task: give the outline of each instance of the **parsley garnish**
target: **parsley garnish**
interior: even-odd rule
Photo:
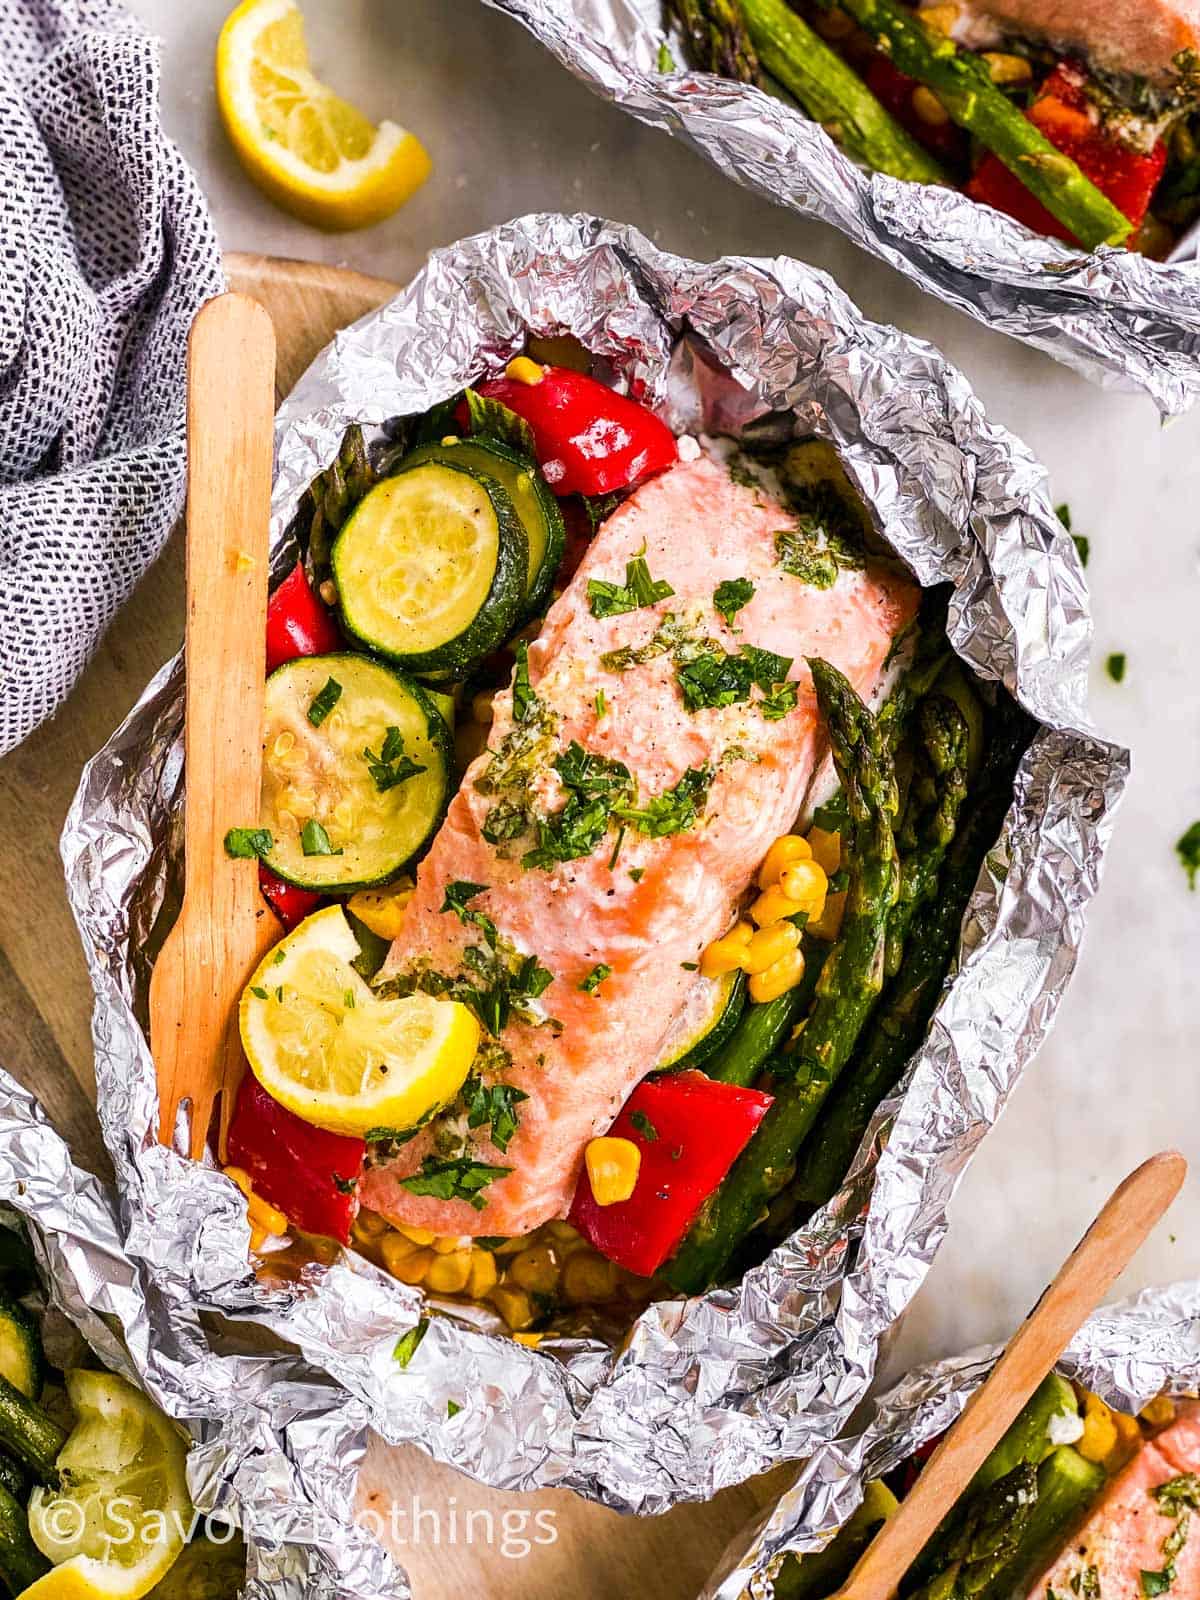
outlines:
[[[840,569],[862,567],[861,523],[843,495],[829,481],[790,485],[789,502],[796,515],[795,525],[776,533],[776,559],[783,570],[818,589],[832,588]]]
[[[581,496],[590,527],[590,531],[593,536],[601,526],[622,502],[624,495],[619,491],[614,491],[607,494],[588,496]]]
[[[605,580],[589,579],[587,586],[588,603],[593,617],[605,618],[653,605],[675,593],[673,588],[666,580],[652,580],[647,562],[641,555],[626,563],[625,585],[619,585]]]
[[[447,1416],[448,1420],[452,1420],[463,1409],[461,1405],[450,1398],[447,1402]]]
[[[1176,1577],[1175,1560],[1187,1542],[1192,1512],[1200,1511],[1200,1474],[1184,1473],[1153,1488],[1150,1492],[1155,1501],[1160,1515],[1174,1519],[1176,1525],[1163,1541],[1161,1547],[1164,1564],[1160,1571],[1140,1570],[1140,1587],[1145,1600],[1153,1600],[1169,1591]]]
[[[732,625],[734,616],[749,602],[755,591],[754,583],[745,578],[726,580],[719,584],[713,595],[713,605],[724,618],[727,624]]]
[[[251,993],[257,998],[263,1001],[269,1000],[270,996],[268,990],[260,986],[252,986]]]
[[[630,869],[628,874],[630,878],[635,884],[640,882],[643,878],[645,869],[641,867],[635,867]]]
[[[624,764],[588,751],[575,740],[552,763],[567,793],[567,801],[559,811],[536,821],[538,844],[521,858],[525,867],[548,868],[554,864],[581,858],[590,854],[605,835],[615,803],[631,797],[633,789],[631,773]]]
[[[330,857],[344,854],[342,847],[334,848],[323,825],[315,819],[309,819],[301,830],[300,841],[303,854],[307,857],[322,856]]]
[[[602,688],[596,691],[594,702],[595,711],[597,719],[604,717],[607,711],[607,705],[605,692]]]
[[[422,1341],[428,1326],[428,1319],[423,1318],[414,1327],[410,1329],[398,1340],[393,1352],[393,1358],[402,1370],[407,1368]]]
[[[1126,674],[1127,656],[1123,651],[1109,654],[1106,660],[1106,671],[1109,677],[1114,683],[1119,684],[1124,680]]]
[[[415,1194],[446,1200],[463,1199],[478,1211],[484,1209],[487,1202],[481,1191],[493,1182],[512,1173],[512,1167],[494,1166],[463,1157],[444,1161],[427,1155],[418,1173],[400,1180],[400,1185]]]
[[[1176,843],[1176,851],[1187,874],[1190,889],[1196,890],[1197,876],[1200,871],[1200,821],[1195,821],[1185,832]]]
[[[659,43],[656,61],[657,69],[660,74],[668,74],[676,71],[676,64],[667,42],[664,40]]]
[[[515,646],[515,664],[512,695],[512,705],[514,722],[527,723],[538,701],[531,688],[528,661],[528,643],[521,642]]]
[[[659,1138],[659,1133],[645,1112],[636,1109],[630,1113],[630,1124],[649,1142],[657,1142]]]
[[[320,726],[330,713],[342,695],[342,685],[330,676],[322,688],[313,699],[308,708],[307,719],[314,728]]]
[[[597,963],[578,985],[580,991],[594,995],[603,981],[611,975],[612,969],[607,963]]]
[[[463,1085],[463,1097],[467,1110],[468,1126],[473,1129],[490,1124],[490,1141],[502,1152],[506,1152],[509,1143],[518,1128],[519,1120],[514,1107],[528,1099],[528,1095],[514,1086],[506,1083],[485,1084],[479,1077],[471,1074]]]
[[[405,754],[403,735],[398,727],[391,725],[386,730],[380,752],[376,754],[368,748],[363,749],[362,755],[377,789],[381,793],[386,792],[427,769]]]
[[[615,807],[615,815],[633,824],[642,832],[654,838],[680,833],[693,826],[706,801],[713,778],[713,769],[707,765],[697,768],[689,768],[675,785],[652,798],[642,807]]]
[[[1074,534],[1072,530],[1072,520],[1069,505],[1063,503],[1055,508],[1056,516],[1064,528],[1070,533],[1082,566],[1087,567],[1090,554],[1090,541],[1087,536]]]
[[[473,925],[479,927],[491,946],[495,947],[497,932],[494,922],[482,912],[469,908],[468,902],[486,890],[486,886],[457,879],[446,886],[443,904],[440,908],[441,913],[453,912],[464,925]]]
[[[1174,1581],[1176,1574],[1174,1564],[1168,1563],[1163,1569],[1156,1571],[1140,1570],[1140,1583],[1141,1591],[1146,1600],[1151,1600],[1169,1591]]]
[[[273,836],[270,830],[263,828],[230,828],[224,837],[224,847],[229,857],[237,859],[261,859],[270,853],[274,846]]]
[[[469,386],[464,392],[472,434],[495,439],[531,459],[536,459],[536,446],[532,430],[527,422],[499,400],[483,396]]]

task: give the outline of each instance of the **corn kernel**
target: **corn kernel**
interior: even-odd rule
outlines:
[[[361,1209],[355,1219],[354,1225],[356,1233],[366,1238],[373,1239],[381,1238],[388,1230],[390,1226],[385,1218],[374,1212],[366,1209]]]
[[[414,892],[413,884],[406,878],[382,889],[361,890],[351,896],[346,908],[380,939],[393,940],[398,936],[406,908]]]
[[[839,934],[844,913],[847,896],[845,891],[827,894],[823,912],[819,919],[806,923],[806,932],[826,942],[832,942]]]
[[[700,970],[704,977],[713,977],[740,969],[745,950],[754,932],[753,924],[743,920],[737,923],[729,932],[708,946],[701,955]]]
[[[785,869],[781,877],[780,887],[789,899],[795,900],[811,921],[818,921],[824,909],[828,888],[828,879],[824,870],[814,861],[796,862]]]
[[[409,1225],[394,1224],[396,1231],[416,1246],[426,1247],[432,1245],[437,1236],[430,1230]]]
[[[798,947],[801,937],[799,929],[791,922],[776,922],[761,928],[755,934],[747,947],[743,963],[744,970],[751,976],[762,973]]]
[[[422,1248],[397,1231],[392,1231],[380,1242],[380,1251],[385,1267],[395,1275],[398,1264]]]
[[[482,1299],[496,1286],[498,1275],[494,1256],[488,1251],[476,1248],[471,1251],[470,1267],[466,1291],[473,1299]]]
[[[560,1274],[559,1261],[552,1246],[548,1243],[532,1246],[514,1257],[508,1270],[508,1278],[520,1287],[532,1293],[549,1294],[557,1290]]]
[[[594,1200],[598,1205],[604,1206],[628,1200],[634,1191],[640,1171],[641,1151],[632,1141],[620,1137],[604,1136],[590,1141],[585,1152],[585,1162]]]
[[[228,1166],[223,1169],[225,1177],[228,1177],[248,1200],[252,1192],[252,1181],[248,1173],[244,1169],[234,1166]]]
[[[543,1337],[542,1333],[532,1332],[515,1332],[512,1337],[514,1342],[531,1349],[537,1349],[541,1342]]]
[[[940,126],[949,122],[949,115],[942,103],[934,93],[924,85],[918,85],[913,91],[911,97],[912,108],[919,119],[930,126]]]
[[[321,583],[318,591],[322,600],[329,606],[337,605],[338,593],[336,585],[332,579],[327,579]]]
[[[260,1227],[252,1226],[250,1236],[250,1250],[256,1253],[261,1251],[265,1243],[268,1236],[267,1232]]]
[[[796,986],[803,978],[805,970],[805,958],[802,950],[796,948],[782,957],[762,972],[751,977],[748,985],[751,1001],[761,1004],[772,1001]]]
[[[442,1294],[460,1294],[466,1289],[471,1273],[472,1253],[468,1248],[436,1256],[425,1275],[422,1283],[431,1292]]]
[[[506,375],[510,380],[532,386],[539,384],[545,376],[545,369],[527,356],[519,355],[508,362],[506,369]]]
[[[503,1257],[517,1253],[528,1246],[529,1240],[528,1236],[516,1236],[511,1238],[504,1239],[492,1247],[492,1254]]]
[[[494,691],[486,690],[478,693],[472,698],[472,714],[475,722],[483,726],[489,725],[494,720]]]
[[[535,1309],[529,1296],[521,1289],[500,1283],[487,1296],[510,1330],[526,1329],[535,1318]]]
[[[565,1264],[562,1281],[563,1295],[569,1301],[576,1304],[597,1304],[610,1300],[615,1296],[618,1284],[617,1270],[615,1264],[593,1251],[589,1250],[572,1255]]]
[[[961,8],[951,0],[943,0],[945,2],[922,7],[918,13],[919,20],[928,28],[945,36],[949,36],[958,20]]]
[[[1163,1428],[1175,1420],[1176,1408],[1174,1401],[1168,1396],[1163,1395],[1152,1400],[1144,1407],[1139,1415],[1141,1421],[1151,1428]]]
[[[761,893],[750,908],[750,917],[759,928],[763,928],[795,915],[802,909],[799,903],[790,899],[777,884]]]
[[[1118,1445],[1118,1433],[1113,1411],[1097,1396],[1089,1392],[1084,1395],[1084,1432],[1075,1446],[1087,1460],[1101,1465]]]
[[[829,878],[840,869],[841,862],[841,832],[827,830],[815,825],[809,831],[807,838],[812,851],[812,857],[823,870]]]
[[[1026,84],[1032,80],[1032,65],[1026,58],[1016,54],[1000,52],[982,52],[982,59],[987,64],[992,81],[1000,85],[1015,85]]]
[[[470,1236],[440,1235],[433,1238],[432,1247],[436,1254],[442,1255],[449,1254],[462,1249],[470,1249],[472,1241]]]
[[[251,1193],[247,1202],[248,1219],[252,1225],[277,1238],[287,1231],[288,1220],[284,1213],[258,1195]]]
[[[1136,1418],[1120,1411],[1113,1411],[1112,1416],[1116,1432],[1117,1442],[1114,1448],[1104,1460],[1105,1470],[1111,1475],[1120,1470],[1142,1445],[1141,1429]]]
[[[809,859],[813,853],[809,842],[800,836],[790,834],[781,836],[774,841],[763,860],[758,877],[758,887],[763,891],[777,883],[784,867],[795,861]]]

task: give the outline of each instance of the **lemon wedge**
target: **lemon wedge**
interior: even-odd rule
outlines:
[[[242,1043],[255,1076],[271,1096],[303,1119],[330,1132],[361,1136],[373,1128],[408,1130],[454,1099],[470,1070],[481,1032],[474,1014],[460,1002],[418,994],[396,999],[378,999],[352,965],[360,950],[340,904],[313,913],[266,957],[243,994],[239,1010]]]
[[[78,1419],[57,1459],[60,1488],[35,1487],[29,1502],[29,1528],[35,1544],[55,1566],[23,1592],[37,1600],[140,1600],[164,1577],[182,1551],[193,1515],[186,1480],[187,1443],[172,1423],[130,1383],[112,1373],[77,1370],[66,1374],[66,1387]]]
[[[219,36],[216,60],[216,89],[222,120],[241,163],[258,187],[292,215],[329,231],[368,227],[395,212],[430,175],[429,156],[415,135],[387,120],[377,127],[318,80],[310,69],[302,16],[293,0],[244,0],[228,17]]]

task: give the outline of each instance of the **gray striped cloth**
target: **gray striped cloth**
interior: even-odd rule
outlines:
[[[196,310],[224,284],[217,238],[195,179],[160,125],[158,45],[112,0],[0,0],[0,755],[11,749],[60,706],[121,604],[161,547],[183,504],[185,473],[185,354],[188,329]]]

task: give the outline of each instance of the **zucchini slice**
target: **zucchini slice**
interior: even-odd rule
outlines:
[[[693,986],[683,1009],[672,1027],[654,1071],[664,1071],[695,1067],[710,1057],[728,1038],[739,1020],[746,1001],[746,975],[738,969],[719,978],[702,980]]]
[[[446,681],[464,678],[478,661],[505,641],[524,607],[529,541],[509,495],[495,478],[462,465],[430,460],[405,467],[373,488],[344,525],[331,554],[343,625],[367,649],[409,670]]]
[[[38,1400],[45,1380],[45,1362],[40,1334],[33,1318],[19,1303],[0,1293],[0,1374],[29,1399]]]
[[[428,460],[464,466],[494,478],[506,490],[525,529],[529,550],[528,573],[522,619],[535,615],[543,607],[560,564],[565,546],[565,526],[559,505],[534,462],[499,441],[482,437],[451,438],[419,448],[406,458],[406,466]]]
[[[272,833],[273,847],[265,859],[270,870],[291,884],[322,892],[372,886],[392,879],[421,851],[439,825],[450,794],[451,734],[425,689],[393,668],[359,654],[344,652],[296,659],[275,670],[266,683],[261,825]]]

